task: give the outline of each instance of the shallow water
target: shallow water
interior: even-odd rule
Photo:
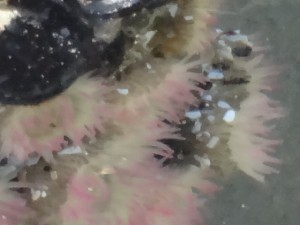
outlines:
[[[300,16],[299,18],[300,0],[269,0],[262,1],[252,0],[255,4],[250,4],[244,11],[234,14],[221,15],[217,26],[223,29],[239,29],[246,34],[259,34],[262,42],[271,47],[271,49],[266,55],[276,64],[285,66],[286,68],[281,78],[281,89],[272,96],[282,102],[288,112],[288,116],[280,121],[274,135],[283,139],[283,145],[277,148],[277,155],[284,163],[279,167],[281,171],[279,175],[273,175],[268,177],[266,184],[260,184],[243,174],[237,174],[223,185],[224,188],[209,205],[210,212],[208,225],[299,225],[300,217],[299,211],[300,201],[300,137],[300,103],[299,105],[300,90]],[[244,7],[249,0],[228,0],[226,5],[224,11],[239,12],[239,9]]]

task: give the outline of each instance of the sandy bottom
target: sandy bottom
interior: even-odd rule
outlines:
[[[283,162],[280,168],[281,173],[278,175],[269,176],[266,184],[260,184],[242,174],[237,174],[231,179],[224,184],[224,188],[209,205],[208,225],[299,225],[300,217],[299,211],[300,203],[300,106],[300,21],[299,13],[300,5],[300,0],[252,0],[255,4],[251,5],[241,12],[238,10],[251,0],[228,0],[226,6],[226,10],[239,13],[232,15],[220,15],[221,19],[218,24],[219,27],[226,29],[241,29],[243,33],[248,34],[259,33],[262,41],[271,47],[268,57],[277,64],[289,67],[281,77],[282,89],[274,94],[274,98],[282,102],[283,106],[288,110],[289,114],[286,118],[281,120],[276,130],[274,135],[282,138],[284,142],[282,146],[278,148],[277,155]]]

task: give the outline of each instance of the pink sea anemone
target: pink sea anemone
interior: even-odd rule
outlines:
[[[149,160],[139,163],[127,168],[111,170],[111,173],[102,173],[94,167],[92,171],[88,168],[82,168],[72,179],[69,185],[68,192],[68,199],[62,208],[63,225],[74,224],[90,225],[97,224],[112,224],[135,225],[140,224],[151,225],[153,224],[172,225],[201,223],[201,217],[198,210],[200,205],[196,197],[192,192],[192,187],[203,189],[206,194],[215,191],[216,187],[202,179],[201,170],[198,168],[190,168],[188,172],[172,171],[168,169],[162,169],[158,162]]]
[[[1,129],[0,133],[1,147],[1,152],[2,156],[9,156],[11,153],[20,159],[24,160],[32,153],[36,153],[42,156],[47,160],[51,160],[53,151],[58,151],[68,144],[66,137],[76,145],[81,145],[83,137],[94,138],[97,131],[103,132],[103,120],[107,114],[107,106],[102,96],[106,93],[107,89],[101,82],[93,79],[84,78],[80,78],[66,91],[53,99],[38,105],[28,106],[15,106],[7,109],[6,113],[1,120]]]
[[[172,157],[173,150],[161,142],[162,139],[182,139],[177,133],[177,129],[162,121],[167,120],[171,122],[179,123],[188,107],[192,105],[196,105],[198,101],[193,92],[199,93],[203,90],[197,87],[197,82],[205,82],[204,77],[199,73],[189,71],[197,66],[199,62],[191,62],[183,61],[173,65],[168,73],[159,78],[163,80],[156,86],[152,86],[149,90],[136,97],[129,97],[122,106],[114,111],[115,115],[114,120],[118,129],[118,135],[114,135],[111,139],[102,142],[99,148],[100,154],[90,159],[86,166],[83,166],[71,180],[68,186],[68,198],[62,208],[62,217],[65,225],[72,224],[83,224],[91,225],[99,223],[104,224],[126,224],[130,225],[141,224],[155,224],[172,225],[201,223],[201,217],[198,210],[201,204],[191,190],[193,186],[204,193],[209,193],[217,189],[214,185],[205,180],[202,169],[193,166],[182,171],[173,170],[161,167],[161,163],[153,158],[153,154],[161,155],[166,158]]]
[[[278,71],[275,67],[263,65],[262,67],[263,56],[257,56],[251,61],[242,63],[242,62],[237,63],[238,66],[246,70],[251,76],[251,82],[247,87],[247,89],[249,96],[245,101],[241,103],[240,110],[233,124],[231,131],[231,135],[228,143],[232,153],[232,159],[242,171],[260,181],[264,181],[264,174],[278,173],[278,171],[265,163],[278,163],[281,161],[270,155],[274,150],[275,147],[281,142],[277,140],[270,140],[269,137],[271,129],[268,124],[274,119],[281,118],[284,114],[278,103],[268,97],[263,91],[272,89],[272,82],[278,73]]]
[[[177,127],[185,122],[195,122],[184,117],[191,106],[198,107],[197,112],[202,113],[199,104],[204,96],[203,87],[211,76],[208,71],[207,78],[201,73],[203,63],[190,57],[203,52],[203,47],[210,43],[212,35],[207,31],[207,27],[212,18],[209,13],[210,1],[187,1],[182,4],[182,12],[193,15],[193,23],[184,22],[189,33],[176,37],[174,43],[182,37],[186,44],[178,52],[185,52],[189,56],[181,61],[171,58],[157,60],[146,54],[148,68],[141,68],[139,63],[132,68],[133,72],[126,78],[133,87],[126,95],[114,96],[102,81],[84,77],[79,79],[61,95],[39,105],[6,107],[1,121],[0,140],[2,157],[13,155],[20,160],[24,160],[34,153],[50,162],[54,153],[69,145],[79,145],[85,149],[76,156],[66,157],[61,154],[57,155],[59,166],[53,166],[56,178],[38,180],[32,171],[36,172],[42,179],[44,174],[39,173],[40,162],[32,170],[29,179],[38,182],[46,182],[50,195],[39,201],[28,201],[27,205],[37,213],[25,221],[25,202],[13,195],[5,188],[0,187],[0,222],[6,225],[18,225],[30,220],[38,221],[43,225],[50,221],[54,224],[65,225],[181,225],[203,224],[201,210],[204,200],[193,193],[193,189],[205,196],[214,193],[218,188],[212,183],[208,181],[205,169],[209,168],[210,164],[200,168],[196,166],[183,166],[179,169],[175,165],[162,167],[164,160],[174,157],[174,150],[161,140],[184,140]],[[231,158],[242,171],[262,182],[266,174],[277,172],[269,163],[279,163],[278,159],[271,155],[274,148],[279,142],[275,140],[269,140],[270,130],[267,123],[283,115],[281,108],[263,92],[270,90],[269,79],[275,75],[274,67],[261,67],[262,56],[258,56],[249,62],[234,58],[230,47],[230,65],[251,75],[251,81],[246,88],[248,96],[244,101],[244,96],[234,102],[241,107],[237,116],[226,124],[221,119],[216,127],[225,133],[224,138],[231,151]],[[220,80],[215,81],[211,78],[218,88],[216,96],[223,98],[224,92],[230,100],[233,89],[218,85]],[[211,101],[217,116],[221,116],[221,110],[217,109],[218,102]],[[97,134],[107,131],[104,136],[96,140]],[[56,202],[56,191],[63,197]],[[86,139],[96,139],[91,143],[82,143]],[[154,155],[161,155],[161,160],[154,159]],[[48,212],[60,212],[57,217]],[[226,78],[220,68],[221,79]],[[203,142],[203,149],[211,147]],[[38,210],[49,199],[47,206]],[[206,121],[208,129],[213,126]],[[120,81],[116,86],[127,82]],[[238,88],[233,91],[246,91]]]
[[[144,72],[139,70],[136,77],[143,77],[146,81],[142,81],[147,85],[147,81],[150,79],[148,86],[144,87],[142,92],[133,93],[133,95],[129,95],[127,101],[123,104],[121,106],[117,113],[116,117],[121,119],[122,117],[124,122],[129,121],[133,122],[133,121],[140,113],[145,115],[145,113],[149,115],[154,116],[162,120],[167,120],[170,122],[180,123],[180,121],[184,116],[185,111],[191,106],[199,104],[199,98],[195,95],[200,95],[203,91],[198,85],[199,83],[204,84],[207,80],[200,72],[201,63],[200,60],[195,60],[189,61],[189,57],[179,61],[160,68],[158,65],[156,74],[148,74],[152,76],[142,76]],[[130,119],[124,115],[135,115]],[[134,84],[135,80],[132,81]]]
[[[149,82],[150,87],[145,90],[141,93],[133,91],[125,100],[114,108],[114,112],[113,121],[118,128],[121,135],[115,135],[113,141],[105,142],[102,148],[105,154],[112,156],[116,156],[117,161],[124,156],[130,162],[143,158],[147,155],[150,156],[154,154],[160,155],[166,158],[173,157],[173,150],[169,147],[160,141],[164,139],[182,139],[177,128],[174,124],[179,124],[184,117],[186,111],[192,105],[198,105],[199,99],[196,95],[201,93],[202,89],[197,86],[200,83],[205,83],[206,80],[201,73],[191,71],[199,66],[200,61],[190,61],[184,60],[170,66],[165,74],[151,74],[152,80],[162,80],[156,85],[152,85],[150,80]],[[170,122],[170,124],[165,122],[166,121]]]

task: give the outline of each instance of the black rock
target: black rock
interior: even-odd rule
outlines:
[[[31,11],[40,12],[44,10],[51,5],[58,4],[66,10],[71,11],[75,14],[82,16],[89,20],[96,19],[109,19],[113,18],[129,16],[135,13],[140,11],[145,8],[148,9],[153,9],[162,6],[173,0],[121,0],[117,1],[107,0],[63,0],[65,1],[57,0],[8,0],[8,4],[13,6],[31,10]]]
[[[34,10],[29,13],[20,14],[23,15],[14,19],[0,34],[0,103],[9,104],[37,104],[59,94],[67,88],[80,76],[91,70],[99,69],[100,76],[107,76],[117,69],[123,58],[125,41],[124,35],[120,32],[114,40],[110,43],[95,39],[93,27],[88,24],[79,16],[60,4],[50,1],[15,1],[23,3],[28,9]],[[42,13],[36,13],[39,9]]]

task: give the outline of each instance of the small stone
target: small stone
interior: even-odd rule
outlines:
[[[150,63],[146,63],[146,66],[149,71],[150,69],[151,71],[152,67]]]
[[[219,137],[213,136],[209,141],[207,145],[206,146],[211,149],[215,147],[218,143],[219,141]]]
[[[69,147],[64,149],[57,154],[60,155],[65,155],[76,154],[80,154],[82,153],[82,149],[78,146],[71,146],[73,147]]]
[[[231,107],[227,102],[220,100],[220,102],[219,100],[217,104],[219,108],[226,109],[230,109]]]
[[[184,19],[187,21],[193,21],[194,19],[194,17],[190,15],[186,16],[184,16]]]
[[[227,111],[226,112],[223,117],[223,120],[228,123],[233,122],[235,118],[236,112],[233,110],[231,109]]]
[[[224,76],[223,72],[222,72],[219,70],[214,69],[210,71],[209,70],[208,77],[209,79],[214,80],[219,80],[224,78]]]
[[[201,97],[203,98],[201,99],[208,101],[212,101],[212,96],[210,95],[205,95]]]
[[[77,49],[76,51],[76,48],[73,48],[69,50],[71,54],[72,53],[76,53]]]
[[[185,113],[185,117],[190,118],[188,119],[194,120],[199,119],[201,117],[201,113],[200,110],[192,110],[194,111],[189,111]]]
[[[35,201],[37,201],[41,196],[41,192],[42,191],[38,190],[31,189],[32,200]]]
[[[101,175],[109,175],[114,173],[114,169],[111,167],[103,167],[100,172]],[[123,161],[127,161],[127,160],[124,156],[122,159]]]
[[[170,4],[169,3],[168,8],[170,15],[174,18],[175,17],[178,10],[178,5],[174,3],[175,4]]]
[[[118,93],[122,95],[128,95],[129,94],[129,90],[126,88],[120,88],[116,90],[119,92]]]
[[[246,35],[237,34],[235,35],[227,35],[226,38],[228,41],[235,42],[249,43],[248,38]]]
[[[209,159],[207,154],[203,155],[202,157],[197,155],[194,155],[195,160],[197,160],[201,165],[201,167],[206,167],[206,168],[211,166],[211,162],[210,159]]]
[[[60,34],[64,36],[64,37],[68,37],[70,34],[70,30],[67,28],[63,28],[60,30]]]
[[[218,28],[217,27],[216,32],[219,34],[223,32],[223,30],[219,28]]]
[[[192,129],[192,133],[194,133],[195,134],[200,132],[201,130],[202,124],[199,120],[198,118],[194,124],[193,128]]]
[[[46,191],[42,191],[41,193],[41,197],[44,198],[48,197],[47,196],[47,192]]]

